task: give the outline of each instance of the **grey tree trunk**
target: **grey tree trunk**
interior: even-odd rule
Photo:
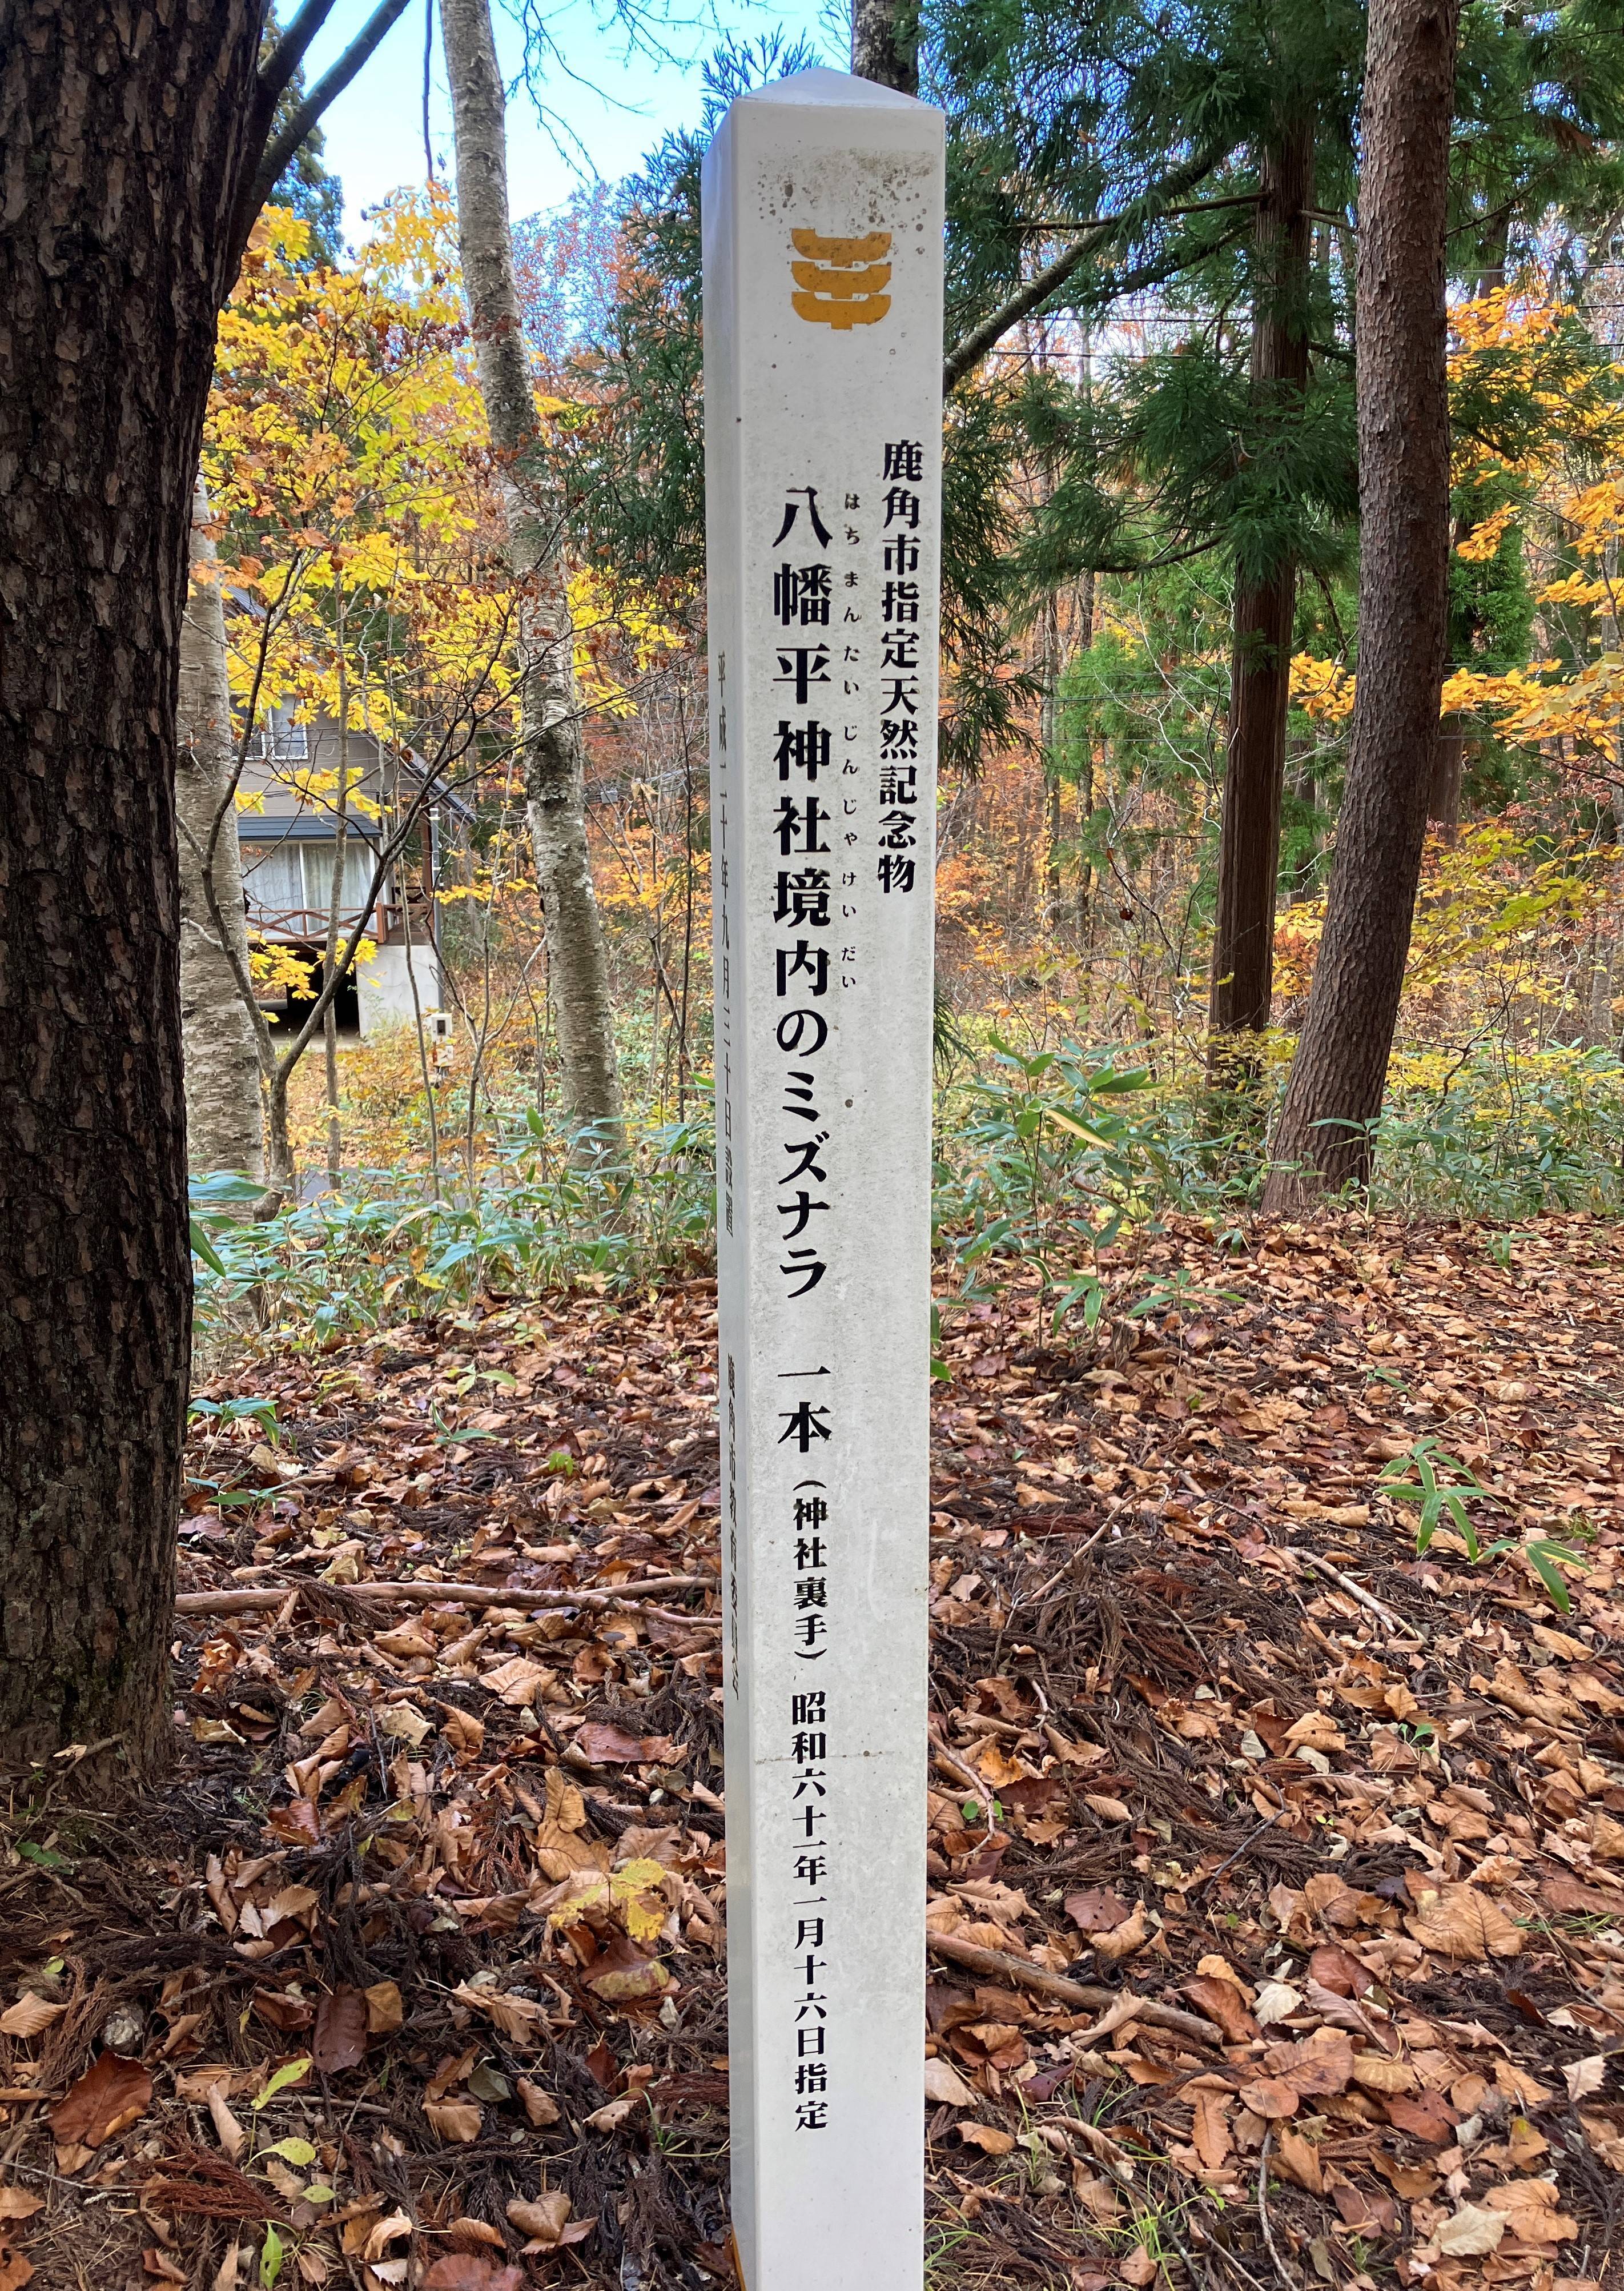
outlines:
[[[851,71],[856,75],[916,98],[919,92],[917,0],[852,0]]]
[[[567,1119],[577,1132],[590,1127],[597,1148],[619,1150],[622,1113],[604,938],[592,880],[586,832],[583,764],[560,499],[547,472],[517,303],[507,189],[504,95],[487,0],[444,0],[440,15],[454,118],[460,243],[481,390],[501,477],[511,564],[520,583],[521,742],[532,839],[543,909]]]
[[[248,947],[235,802],[236,748],[228,678],[226,631],[216,549],[207,532],[211,510],[201,475],[194,489],[190,591],[180,635],[176,786],[181,926],[180,965],[188,1164],[196,1171],[234,1170],[261,1177],[264,1137],[258,1048],[220,928],[231,935],[241,971],[248,969]],[[212,916],[204,871],[212,873],[220,927]]]

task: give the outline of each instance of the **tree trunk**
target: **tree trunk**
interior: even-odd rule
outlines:
[[[335,842],[330,878],[323,969],[324,979],[331,977],[336,967],[340,946],[348,830],[349,768],[348,691],[345,595],[341,572],[335,578],[333,591],[337,672],[339,772],[335,807]],[[323,1019],[326,1117],[327,1172],[330,1188],[336,1194],[342,1188],[342,1140],[338,1071],[338,1030],[335,997],[329,1000]]]
[[[217,912],[244,970],[249,956],[235,798],[236,751],[228,677],[226,629],[216,549],[206,530],[211,514],[202,476],[193,491],[192,583],[180,642],[177,779],[180,920],[180,968],[188,1162],[194,1170],[262,1173],[263,1123],[258,1049],[232,964],[211,912],[205,877],[212,879]]]
[[[1267,1028],[1271,1012],[1275,919],[1296,583],[1295,564],[1288,556],[1256,576],[1236,569],[1228,740],[1221,817],[1217,906],[1210,1002],[1214,1066],[1230,1062],[1234,1047],[1223,1038]],[[1263,154],[1256,235],[1257,289],[1252,317],[1252,381],[1254,399],[1286,421],[1301,403],[1309,370],[1307,332],[1315,151],[1311,123],[1297,119],[1284,125],[1276,144]]]
[[[260,12],[244,0],[183,0],[123,13],[87,0],[0,0],[1,304],[7,317],[7,380],[0,402],[0,1167],[5,1170],[9,1226],[0,1261],[0,1562],[6,1593],[0,1641],[0,1763],[15,1765],[72,1743],[117,1744],[135,1770],[158,1765],[172,1735],[165,1689],[190,1319],[175,816],[177,670],[187,589],[193,482],[253,95]]]
[[[1463,776],[1464,749],[1464,723],[1459,713],[1442,718],[1433,756],[1428,798],[1428,820],[1441,829],[1447,840],[1454,842],[1459,831]]]
[[[507,190],[504,93],[494,47],[488,0],[445,0],[440,13],[454,117],[460,241],[480,382],[492,442],[501,470],[511,562],[520,583],[521,736],[531,831],[543,909],[567,1120],[578,1132],[590,1129],[596,1148],[616,1152],[621,1144],[621,1106],[605,945],[592,880],[586,831],[583,760],[559,497],[548,478],[517,303]]]
[[[1362,525],[1359,606],[1360,657],[1346,784],[1325,927],[1301,1040],[1289,1082],[1263,1206],[1275,1214],[1300,1209],[1324,1188],[1369,1180],[1372,1127],[1380,1110],[1420,877],[1446,649],[1450,470],[1444,239],[1459,0],[1372,0],[1369,16],[1357,269],[1357,400]]]
[[[917,0],[852,0],[851,73],[916,98],[919,92]]]

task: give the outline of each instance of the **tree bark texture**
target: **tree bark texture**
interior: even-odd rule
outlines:
[[[1452,842],[1459,831],[1462,792],[1465,737],[1463,719],[1457,713],[1442,718],[1435,748],[1428,786],[1428,817]]]
[[[262,1174],[263,1122],[258,1046],[221,932],[229,936],[241,971],[247,971],[249,956],[236,806],[236,743],[229,695],[225,618],[206,489],[200,475],[194,490],[191,587],[180,637],[177,776],[180,916],[180,969],[188,1163],[194,1170]]]
[[[1214,1065],[1228,1061],[1223,1038],[1267,1028],[1272,1004],[1274,938],[1296,583],[1295,563],[1286,556],[1258,576],[1237,571],[1235,590],[1231,689],[1210,1003]],[[1258,287],[1252,313],[1252,383],[1253,398],[1287,419],[1304,398],[1308,373],[1308,315],[1314,182],[1312,123],[1298,119],[1288,124],[1263,157],[1255,240]]]
[[[852,0],[851,73],[916,98],[919,93],[917,0]]]
[[[605,944],[592,879],[586,830],[583,758],[563,535],[562,503],[546,472],[532,383],[519,317],[508,200],[503,86],[495,52],[488,0],[444,0],[440,14],[454,119],[459,227],[465,289],[470,308],[479,380],[493,448],[501,471],[511,560],[520,584],[521,736],[531,831],[542,904],[567,1119],[578,1132],[590,1128],[598,1148],[619,1148],[622,1113]]]
[[[195,470],[252,104],[260,12],[244,0],[173,0],[126,12],[98,0],[0,0],[0,1157],[8,1202],[0,1264],[0,1764],[117,1737],[137,1767],[157,1764],[170,1732],[165,1677],[190,1322],[175,824],[175,710]]]
[[[1372,1125],[1380,1111],[1420,878],[1446,650],[1450,445],[1446,379],[1445,220],[1459,0],[1373,0],[1369,14],[1356,289],[1361,527],[1358,673],[1347,777],[1324,936],[1275,1146],[1264,1208],[1289,1214],[1325,1188],[1369,1180]]]

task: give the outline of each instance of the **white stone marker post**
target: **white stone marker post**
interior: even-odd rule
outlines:
[[[744,2291],[916,2291],[923,2277],[924,1939],[927,1653],[930,1113],[942,314],[943,124],[937,110],[865,81],[820,68],[735,100],[711,148],[704,174],[705,370],[716,1003],[732,2209]]]

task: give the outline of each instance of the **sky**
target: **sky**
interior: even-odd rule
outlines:
[[[698,65],[727,33],[751,39],[777,28],[813,38],[828,61],[844,62],[844,26],[829,19],[836,0],[642,0],[662,54],[629,45],[606,0],[532,0],[559,52],[548,64],[543,97],[555,115],[550,131],[525,87],[509,88],[508,126],[510,204],[515,219],[557,207],[594,174],[613,181],[632,171],[666,132],[697,122],[703,97]],[[426,0],[414,0],[356,79],[323,117],[326,163],[344,183],[347,234],[358,236],[363,213],[398,187],[424,180],[422,107]],[[340,0],[306,61],[307,84],[313,84],[368,19],[372,0]],[[437,173],[451,177],[452,142],[436,1],[430,76],[430,136]],[[521,0],[492,0],[499,52],[510,84],[522,70],[524,41],[514,12]]]

